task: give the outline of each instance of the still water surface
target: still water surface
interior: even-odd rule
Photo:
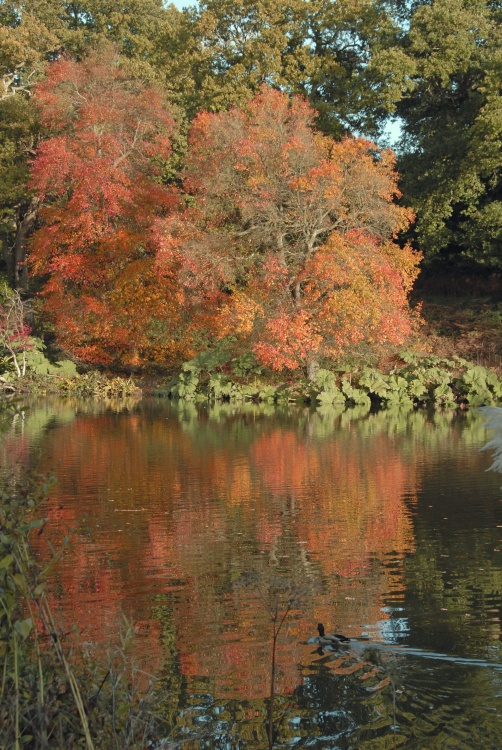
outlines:
[[[489,471],[491,456],[479,450],[489,437],[479,413],[364,413],[292,408],[175,405],[159,402],[102,405],[92,402],[48,401],[36,404],[0,436],[0,463],[21,473],[30,467],[57,475],[48,508],[50,541],[55,545],[71,530],[72,548],[52,576],[53,605],[65,626],[77,622],[85,638],[104,643],[116,629],[122,610],[139,625],[138,655],[161,676],[173,737],[191,739],[184,747],[253,748],[266,747],[265,717],[270,675],[271,623],[267,606],[279,584],[298,597],[279,637],[277,691],[278,746],[324,748],[441,748],[498,750],[502,749],[502,475]],[[366,634],[380,647],[381,677],[391,676],[397,689],[395,718],[392,687],[371,691],[359,672],[343,675],[335,655],[318,654],[305,643],[319,622],[348,635]],[[48,553],[45,533],[37,542],[41,556]]]

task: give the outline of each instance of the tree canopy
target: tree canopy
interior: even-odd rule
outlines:
[[[205,304],[211,303],[219,312],[215,324],[217,335],[239,334],[244,335],[260,360],[275,369],[307,367],[324,356],[339,356],[363,343],[378,345],[402,343],[414,327],[406,296],[416,275],[417,258],[408,247],[400,248],[391,240],[410,220],[409,212],[393,203],[397,188],[392,154],[365,140],[348,138],[338,142],[319,133],[313,126],[315,112],[305,100],[266,87],[245,106],[219,114],[201,113],[191,129],[184,186],[195,198],[195,204],[161,222],[159,267],[177,271],[181,286]]]
[[[396,205],[397,181],[392,154],[363,139],[345,138],[342,142],[321,134],[314,126],[316,112],[302,97],[291,97],[266,85],[246,106],[219,113],[200,112],[191,128],[182,185],[166,184],[163,178],[176,127],[170,106],[159,89],[134,77],[113,50],[107,46],[79,62],[64,55],[51,64],[46,80],[38,83],[33,94],[47,136],[38,148],[30,186],[39,205],[38,227],[31,240],[30,268],[43,282],[44,312],[53,323],[61,345],[79,359],[102,364],[162,363],[230,335],[237,347],[252,348],[261,362],[276,369],[313,368],[323,357],[340,355],[363,344],[375,347],[401,343],[414,327],[406,296],[416,273],[417,258],[408,247],[400,248],[392,239],[409,224],[410,212]]]
[[[409,61],[410,77],[398,107],[404,126],[404,140],[400,164],[403,174],[403,190],[407,200],[417,211],[417,239],[428,259],[439,252],[456,262],[466,259],[490,266],[499,266],[502,262],[501,242],[502,238],[501,168],[502,124],[502,41],[499,8],[478,0],[436,0],[431,4],[419,5],[412,16],[407,39],[406,55]]]
[[[307,97],[317,109],[320,127],[331,134],[342,135],[356,128],[368,133],[375,133],[387,113],[389,94],[389,72],[380,67],[379,56],[397,36],[398,28],[385,5],[377,0],[359,0],[337,3],[316,0],[308,3],[298,0],[286,4],[279,0],[268,0],[258,3],[252,1],[204,0],[193,18],[194,29],[204,52],[203,60],[196,60],[195,74],[200,92],[198,106],[215,112],[231,105],[241,105],[265,83]]]
[[[109,284],[134,263],[146,264],[154,286],[170,278],[172,307],[184,315],[185,335],[168,334],[160,312],[153,327],[164,351],[199,350],[231,324],[230,309],[244,305],[254,347],[280,311],[279,286],[285,305],[302,305],[301,320],[305,322],[307,298],[336,302],[326,287],[314,289],[309,277],[322,249],[326,279],[329,248],[348,260],[352,280],[376,291],[385,276],[388,294],[378,291],[366,303],[379,309],[371,325],[360,318],[360,331],[382,331],[387,300],[405,315],[392,329],[404,334],[408,292],[416,260],[402,239],[407,236],[429,265],[445,258],[454,265],[466,262],[493,268],[501,265],[502,216],[500,186],[502,60],[500,50],[500,8],[483,0],[436,0],[405,5],[377,0],[295,0],[287,5],[276,0],[204,0],[196,7],[180,10],[159,0],[0,0],[0,235],[4,268],[13,284],[29,292],[28,268],[44,279],[47,311],[50,286],[60,284],[60,305],[53,296],[54,321],[80,256],[83,276],[69,294],[84,299],[76,289],[101,275],[95,258],[97,233],[107,234]],[[90,141],[91,126],[57,77],[62,70],[92,89],[96,111],[109,113],[127,131],[138,107],[151,115],[158,106],[176,123],[166,135],[171,155],[161,146],[130,154],[111,175],[115,157]],[[392,157],[380,144],[390,116],[399,121],[403,134],[397,146],[399,186]],[[98,337],[84,314],[71,346],[99,350]],[[96,195],[75,177],[87,170],[103,188],[101,208],[84,217],[85,205],[95,205]],[[101,358],[124,361],[150,342],[111,351],[112,330]],[[276,282],[266,263],[279,257],[278,243],[282,243],[284,282]],[[106,100],[113,80],[122,103]],[[274,118],[291,126],[290,137],[279,133]],[[319,322],[327,310],[318,306],[307,314]],[[265,279],[271,286],[266,305],[260,295]],[[260,148],[270,161],[266,172],[260,165]],[[350,225],[358,199],[365,208]],[[251,135],[250,123],[259,110],[261,119]],[[26,263],[30,236],[34,234],[30,265]],[[397,267],[400,280],[396,288],[389,280]],[[108,121],[106,147],[111,149],[112,129]],[[322,351],[337,350],[322,337]],[[276,107],[265,124],[266,106]],[[109,318],[121,317],[112,305]],[[66,187],[55,183],[65,174]]]
[[[130,362],[141,356],[146,362],[153,357],[164,359],[163,347],[171,347],[172,336],[162,336],[162,325],[168,315],[175,317],[172,291],[166,278],[160,284],[153,269],[153,256],[150,236],[153,219],[176,203],[176,191],[161,184],[162,166],[171,153],[171,139],[176,127],[167,102],[157,89],[130,78],[112,51],[103,50],[80,63],[63,58],[52,64],[47,79],[38,85],[34,97],[39,107],[42,124],[53,134],[40,145],[33,165],[31,186],[44,206],[40,212],[41,227],[33,234],[31,265],[36,274],[48,277],[43,292],[46,313],[55,324],[61,344],[79,358],[94,362]]]

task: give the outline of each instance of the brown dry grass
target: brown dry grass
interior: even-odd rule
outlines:
[[[457,274],[435,275],[421,280],[415,292],[415,302],[422,302],[422,317],[425,323],[420,336],[422,345],[431,353],[448,358],[457,355],[475,363],[493,368],[502,373],[502,277],[498,274]]]

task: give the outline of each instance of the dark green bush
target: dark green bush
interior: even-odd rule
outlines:
[[[383,408],[411,408],[415,405],[431,405],[443,407],[477,406],[502,402],[502,381],[493,370],[473,364],[456,357],[452,360],[406,352],[401,355],[401,363],[388,372],[367,366],[356,368],[349,371],[320,368],[313,381],[301,379],[294,383],[272,384],[264,378],[251,355],[245,370],[242,357],[227,363],[223,354],[219,352],[215,354],[206,353],[184,364],[181,372],[155,392],[160,396],[168,396],[185,401],[237,401],[249,400],[270,403],[284,403],[291,402],[312,403],[322,406],[356,406],[368,409],[373,405]],[[245,383],[242,373],[246,371]],[[249,382],[253,373],[253,383]]]

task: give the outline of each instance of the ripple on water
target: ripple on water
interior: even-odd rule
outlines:
[[[24,423],[1,437],[0,460],[7,467],[19,461],[59,475],[48,506],[55,547],[72,528],[73,551],[52,574],[53,607],[68,624],[76,620],[87,638],[104,641],[115,631],[122,610],[139,625],[142,652],[164,663],[165,688],[179,709],[176,719],[180,735],[192,738],[193,747],[258,747],[266,742],[266,714],[270,675],[271,593],[280,581],[303,593],[286,621],[278,642],[277,705],[285,720],[280,725],[279,746],[361,748],[404,746],[412,748],[500,748],[500,673],[489,665],[499,661],[502,607],[502,477],[486,472],[491,457],[478,453],[485,434],[477,415],[426,414],[422,412],[337,415],[326,410],[290,409],[266,415],[260,409],[184,408],[146,402],[118,413],[96,408],[92,410],[54,403],[28,413]],[[367,631],[376,642],[405,648],[398,654],[381,654],[382,665],[398,687],[395,718],[390,685],[371,695],[355,675],[336,674],[300,644],[315,633],[316,622],[353,636]],[[443,653],[459,662],[434,661],[419,652]],[[49,553],[44,534],[36,540],[41,557]]]

